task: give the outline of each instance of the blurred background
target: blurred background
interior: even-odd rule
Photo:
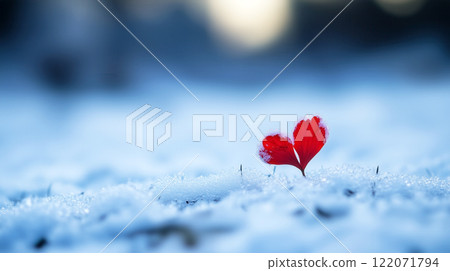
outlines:
[[[336,15],[350,1],[342,0],[288,0],[242,1],[198,0],[194,1],[154,0],[108,1],[103,3],[121,20],[164,62],[187,82],[197,81],[220,84],[233,82],[239,89],[250,84],[257,88],[272,77]],[[97,1],[15,1],[1,0],[0,32],[3,84],[14,85],[23,83],[23,76],[50,92],[81,92],[95,87],[108,88],[112,91],[127,91],[127,86],[134,84],[139,80],[145,80],[150,89],[154,82],[162,79],[164,72]],[[301,64],[293,65],[284,77],[298,80],[313,79],[323,83],[325,74],[328,82],[344,80],[343,68],[354,62],[378,60],[380,55],[392,54],[397,57],[386,57],[383,67],[365,65],[359,70],[371,69],[389,76],[429,80],[445,77],[448,66],[450,38],[448,34],[450,23],[448,16],[450,3],[444,0],[358,0],[351,7],[327,33],[302,56]],[[414,58],[409,52],[415,52]]]
[[[72,192],[152,176],[176,173],[198,152],[199,158],[186,174],[203,175],[225,168],[260,167],[251,155],[257,151],[258,141],[228,143],[225,138],[210,138],[195,143],[191,141],[191,114],[251,114],[255,119],[257,114],[320,114],[330,126],[330,139],[324,149],[310,164],[311,169],[350,163],[386,170],[429,176],[449,177],[448,153],[450,130],[446,124],[449,113],[450,89],[450,0],[355,0],[299,58],[252,103],[253,97],[350,1],[344,0],[108,0],[101,1],[201,100],[197,102],[108,12],[99,2],[93,0],[65,1],[0,0],[0,196],[21,198],[24,193],[45,193],[50,184],[55,193]],[[173,137],[152,153],[125,143],[125,117],[144,104],[151,104],[173,113]],[[264,133],[271,132],[274,128],[266,123],[262,128]],[[289,173],[290,169],[283,167],[281,172]]]

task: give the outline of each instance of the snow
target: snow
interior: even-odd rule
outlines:
[[[110,252],[346,252],[345,248],[316,220],[315,215],[351,252],[450,252],[450,156],[448,152],[450,135],[448,78],[425,82],[395,79],[390,67],[376,75],[357,70],[341,71],[352,76],[335,84],[297,79],[279,80],[254,101],[250,101],[260,90],[244,87],[230,92],[233,86],[194,82],[187,83],[201,100],[199,104],[169,77],[148,87],[147,82],[138,82],[125,94],[113,94],[99,90],[66,97],[33,92],[40,87],[32,85],[27,93],[15,93],[15,88],[5,85],[0,102],[0,161],[0,252],[99,252],[139,213],[143,211],[105,251]],[[192,114],[223,114],[249,114],[253,119],[260,114],[312,114],[322,116],[329,129],[329,137],[324,147],[306,168],[306,179],[293,167],[277,166],[274,175],[272,166],[265,168],[254,158],[260,143],[253,137],[247,142],[227,142],[227,138],[202,138],[201,142],[192,142]],[[146,103],[172,113],[173,136],[151,153],[125,142],[125,117]],[[260,127],[265,135],[277,132],[279,124],[266,121]],[[238,118],[238,139],[247,131],[242,120]],[[177,174],[196,154],[200,155],[182,173]],[[294,78],[288,69],[284,78]]]
[[[448,227],[450,220],[450,184],[448,179],[406,176],[386,173],[375,174],[375,170],[352,166],[346,166],[313,171],[306,179],[302,177],[290,178],[276,174],[272,176],[262,173],[261,169],[243,169],[242,177],[238,170],[229,170],[220,174],[195,177],[175,176],[116,185],[83,193],[45,196],[41,197],[33,196],[27,197],[18,202],[3,201],[0,210],[0,235],[2,252],[62,252],[98,252],[145,206],[167,186],[164,192],[107,248],[107,252],[340,252],[346,251],[283,186],[287,188],[337,236],[353,252],[448,252],[450,234]],[[35,248],[41,239],[46,239],[46,245],[41,248]]]

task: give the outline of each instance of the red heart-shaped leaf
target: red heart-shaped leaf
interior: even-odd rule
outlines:
[[[293,133],[294,141],[287,137],[284,137],[278,134],[267,136],[263,141],[259,153],[260,157],[268,164],[281,165],[286,164],[294,166],[300,169],[304,177],[305,175],[305,168],[314,156],[319,152],[326,142],[328,135],[327,128],[320,117],[316,116],[311,117],[307,117],[299,122],[296,126]]]

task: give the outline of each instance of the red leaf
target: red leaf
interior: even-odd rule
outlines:
[[[305,175],[305,168],[314,156],[319,152],[326,142],[328,135],[328,131],[321,118],[316,116],[299,121],[293,132],[294,140],[294,144],[292,144],[292,140],[286,137],[281,136],[278,134],[267,136],[263,141],[259,153],[260,157],[267,163],[277,165],[281,165],[286,164],[294,166],[300,169],[304,177]]]
[[[323,123],[320,117],[315,116],[310,119],[306,118],[300,121],[295,128],[293,133],[294,139],[294,148],[297,152],[300,164],[300,168],[303,174],[306,167],[311,160],[322,148],[326,142],[328,134],[326,126]]]
[[[267,136],[263,141],[259,153],[260,157],[267,163],[277,165],[288,164],[296,167],[300,169],[300,165],[298,161],[294,152],[294,147],[292,143],[291,139],[276,134]]]

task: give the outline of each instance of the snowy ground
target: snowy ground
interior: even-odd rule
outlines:
[[[217,175],[194,178],[177,177],[148,180],[117,185],[91,192],[26,198],[18,202],[2,201],[0,237],[2,251],[27,252],[41,251],[46,252],[57,251],[96,252],[101,250],[127,223],[137,213],[169,183],[168,189],[105,250],[111,252],[182,252],[342,252],[346,251],[290,193],[294,195],[312,212],[353,252],[449,252],[450,190],[448,179],[405,176],[383,173],[376,175],[374,169],[366,169],[352,166],[312,171],[307,179],[300,177],[290,179],[275,175],[270,177],[257,170],[244,169],[242,177],[236,169]]]
[[[336,83],[293,80],[276,83],[254,102],[249,102],[260,89],[240,91],[233,87],[190,82],[190,86],[201,100],[199,104],[170,78],[166,83],[149,87],[139,83],[126,93],[112,94],[96,90],[89,94],[63,96],[37,94],[33,91],[15,94],[15,88],[4,84],[0,108],[0,121],[2,128],[0,135],[0,252],[97,252],[104,248],[113,237],[168,184],[167,189],[107,248],[105,252],[346,252],[345,248],[314,218],[313,213],[351,252],[450,252],[450,157],[448,153],[450,133],[448,124],[450,94],[448,78],[431,81],[407,81],[389,76],[390,70],[376,78],[384,78],[382,83],[373,79],[370,71],[362,74],[354,70],[346,72],[353,77]],[[227,142],[226,138],[205,138],[200,142],[192,142],[191,118],[193,113],[224,114],[249,114],[254,118],[259,114],[319,114],[329,126],[330,136],[325,148],[308,164],[306,180],[295,167],[279,166],[273,176],[254,158],[259,143],[253,138],[248,142]],[[125,143],[125,116],[146,103],[172,112],[173,136],[152,153]],[[264,133],[272,133],[278,126],[266,122],[260,127]],[[198,158],[180,175],[176,174],[198,153]],[[241,127],[238,132],[242,136],[246,130]],[[238,169],[243,164],[242,176]],[[23,88],[35,89],[34,85]]]

